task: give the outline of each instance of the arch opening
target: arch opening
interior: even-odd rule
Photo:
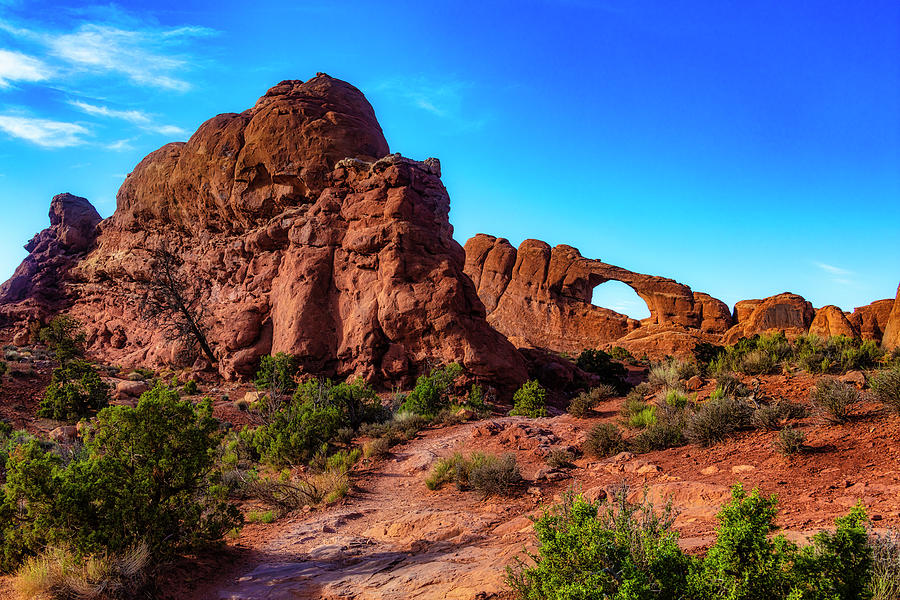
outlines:
[[[595,306],[612,310],[638,320],[644,319],[651,316],[649,308],[644,300],[628,285],[619,281],[611,280],[598,285],[593,289],[591,303]]]

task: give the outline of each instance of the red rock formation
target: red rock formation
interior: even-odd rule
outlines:
[[[857,331],[838,306],[828,305],[818,309],[807,333],[825,338],[839,335],[854,338],[859,337],[858,329]]]
[[[598,347],[631,335],[640,337],[647,327],[694,329],[706,332],[724,332],[731,323],[730,313],[724,304],[706,294],[694,294],[688,287],[669,279],[636,273],[595,260],[585,258],[572,246],[560,245],[553,248],[539,240],[524,240],[517,250],[505,239],[479,234],[466,242],[466,272],[472,280],[488,312],[488,321],[518,346],[572,352]],[[611,280],[627,283],[647,304],[652,315],[642,322],[590,303],[595,286]]]
[[[12,277],[0,286],[0,305],[14,305],[15,309],[6,315],[17,320],[26,320],[39,317],[43,311],[57,309],[63,305],[66,299],[64,285],[69,277],[69,271],[93,244],[101,217],[90,203],[84,198],[65,193],[53,197],[50,207],[50,227],[35,235],[24,248],[30,253],[16,270]]]
[[[798,295],[790,293],[783,293],[761,300],[750,300],[738,302],[735,307],[735,320],[737,324],[725,333],[723,340],[725,344],[734,344],[738,339],[768,332],[778,331],[790,336],[799,336],[807,333],[815,315],[815,311],[810,303]],[[752,305],[752,311],[747,314]]]
[[[894,299],[885,299],[876,301],[868,305],[855,308],[848,318],[853,327],[858,331],[861,338],[867,340],[882,341],[883,333],[888,321],[894,303]]]
[[[471,374],[508,387],[526,379],[525,362],[505,338],[489,326],[473,285],[463,273],[465,253],[453,239],[448,217],[449,198],[441,182],[439,163],[432,158],[421,164],[389,153],[371,106],[355,87],[321,74],[305,83],[290,81],[275,86],[249,110],[239,115],[221,115],[204,123],[186,144],[169,144],[144,158],[120,189],[117,212],[100,226],[95,249],[76,263],[66,287],[71,313],[85,323],[92,351],[124,364],[157,364],[174,361],[184,349],[139,318],[136,299],[141,289],[134,283],[147,268],[147,248],[165,247],[179,255],[205,301],[209,342],[214,346],[223,376],[250,375],[262,354],[281,351],[296,353],[306,371],[341,376],[356,374],[381,384],[405,381],[432,362],[460,361]],[[23,300],[6,293],[0,312],[13,317]],[[36,302],[36,286],[9,285],[30,302]],[[44,272],[50,267],[45,253],[28,257]],[[59,305],[45,303],[44,314],[59,310]]]
[[[900,348],[900,286],[898,286],[897,298],[894,303],[884,330],[882,341],[882,347],[889,350]]]

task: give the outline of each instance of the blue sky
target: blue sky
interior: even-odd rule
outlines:
[[[356,84],[372,102],[392,150],[413,158],[439,157],[452,202],[451,220],[461,243],[478,231],[506,237],[516,244],[529,237],[577,246],[583,254],[638,271],[671,277],[728,302],[793,290],[819,306],[832,303],[846,310],[896,293],[900,272],[900,9],[897,1],[631,1],[403,2],[125,2],[110,4],[0,0],[0,279],[6,279],[24,255],[21,245],[46,225],[50,197],[65,190],[89,198],[105,217],[113,213],[118,185],[142,157],[168,141],[185,140],[203,121],[217,113],[242,111],[280,79],[306,79],[322,71]],[[640,317],[645,313],[630,294],[598,287],[597,301]]]

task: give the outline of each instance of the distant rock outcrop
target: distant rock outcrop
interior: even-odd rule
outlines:
[[[894,299],[882,299],[865,306],[855,308],[848,318],[850,322],[857,331],[862,339],[873,340],[880,343],[892,309],[894,304]]]
[[[361,92],[349,84],[321,74],[306,82],[285,81],[269,90],[250,111],[216,116],[203,124],[187,143],[169,144],[145,157],[121,186],[116,213],[92,233],[100,218],[85,200],[79,198],[79,214],[67,207],[30,245],[31,255],[3,288],[0,314],[19,321],[27,307],[32,318],[44,317],[64,308],[85,324],[91,351],[122,364],[159,364],[173,361],[186,350],[167,338],[154,325],[139,318],[137,281],[148,267],[147,250],[163,247],[179,256],[205,301],[209,342],[214,347],[223,376],[252,374],[261,355],[282,351],[296,354],[305,371],[332,376],[360,375],[382,386],[406,381],[432,364],[459,360],[470,374],[509,388],[526,379],[525,361],[508,341],[486,322],[484,308],[463,268],[465,255],[448,222],[449,198],[440,179],[440,164],[433,158],[420,163],[391,154],[372,109]],[[54,199],[54,205],[69,206],[73,202]]]
[[[898,287],[897,297],[894,302],[883,332],[882,346],[889,350],[900,348],[900,285]]]
[[[735,325],[724,334],[723,342],[731,345],[741,338],[769,332],[781,332],[792,337],[806,334],[815,316],[815,311],[811,303],[796,294],[786,292],[760,300],[749,300],[738,302],[735,306]]]
[[[854,338],[859,337],[859,333],[839,307],[832,305],[827,305],[817,310],[814,318],[809,327],[808,334],[815,335],[825,338],[839,335]]]
[[[672,343],[673,335],[681,340],[688,335],[691,349],[701,333],[722,333],[730,326],[731,316],[726,305],[706,294],[696,294],[687,286],[665,278],[637,273],[582,256],[576,248],[564,245],[553,247],[539,240],[524,240],[516,250],[506,239],[479,234],[466,242],[466,272],[474,283],[488,314],[488,321],[519,347],[543,348],[563,352],[579,352],[586,348],[595,348],[617,340],[626,340],[666,332],[669,341],[663,347],[684,349],[685,343]],[[591,305],[592,291],[597,286],[611,280],[626,283],[646,302],[651,314],[649,318],[639,321],[606,308]]]

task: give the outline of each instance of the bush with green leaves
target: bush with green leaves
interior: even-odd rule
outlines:
[[[877,399],[886,406],[896,412],[900,412],[900,368],[891,369],[880,371],[870,378],[869,383],[871,389]]]
[[[194,395],[198,394],[199,390],[196,380],[190,379],[184,384],[182,388],[182,392],[186,395]]]
[[[86,337],[79,321],[67,315],[58,315],[49,322],[47,326],[39,330],[38,339],[47,346],[53,356],[60,364],[64,364],[70,360],[84,356],[84,349]]]
[[[547,416],[546,401],[546,391],[537,380],[530,380],[521,386],[515,393],[513,397],[513,407],[509,414],[534,418],[543,417]]]
[[[687,589],[687,574],[693,561],[678,548],[678,534],[672,529],[675,513],[670,503],[658,511],[649,503],[635,504],[628,502],[628,488],[622,488],[615,494],[613,503],[591,502],[569,491],[560,505],[546,511],[533,523],[539,546],[536,553],[529,553],[507,569],[507,581],[517,598],[524,600],[564,600],[651,599],[673,600],[683,597]]]
[[[341,430],[348,427],[355,430],[365,423],[377,423],[385,421],[389,416],[389,411],[383,407],[375,391],[360,378],[352,382],[343,382],[335,385],[329,380],[310,380],[298,386],[290,400],[284,402],[276,410],[265,411],[265,423],[255,428],[247,428],[241,432],[241,437],[258,458],[277,466],[283,466],[307,463],[318,454],[327,455],[336,442]]]
[[[159,385],[142,395],[136,407],[114,406],[103,409],[85,435],[84,450],[76,454],[64,454],[33,439],[16,445],[8,456],[0,506],[0,529],[3,569],[11,569],[27,556],[35,554],[48,544],[62,544],[84,554],[124,551],[138,543],[145,543],[154,556],[161,557],[204,546],[218,540],[241,521],[237,509],[228,503],[214,463],[221,438],[218,421],[213,418],[211,403],[207,400],[196,406],[179,398],[178,392]]]
[[[863,370],[872,368],[877,365],[882,358],[884,354],[875,341],[857,339],[842,335],[824,338],[812,334],[800,337],[794,341],[794,352],[798,366],[811,373],[844,373],[851,370]]]
[[[109,400],[109,388],[91,364],[78,358],[69,360],[53,371],[50,384],[46,389],[38,411],[38,416],[52,419],[73,422],[90,415],[106,406]]]
[[[818,381],[815,387],[810,393],[810,400],[821,416],[828,422],[834,424],[843,424],[850,420],[855,406],[860,400],[860,394],[853,386],[833,378],[826,378]]]
[[[400,412],[413,413],[427,417],[434,417],[443,409],[448,407],[450,403],[450,393],[456,380],[462,373],[463,369],[458,363],[451,363],[448,365],[433,369],[429,374],[418,377],[415,388],[408,394],[400,408]]]
[[[576,366],[583,371],[596,375],[602,383],[614,386],[619,393],[625,393],[630,386],[626,383],[627,375],[627,369],[620,363],[613,359],[610,355],[603,351],[598,349],[585,349],[578,357],[576,361]]]
[[[722,509],[718,516],[717,538],[698,568],[692,571],[689,582],[691,589],[689,598],[727,598],[752,600],[777,599],[820,599],[861,600],[868,597],[866,589],[871,578],[872,552],[867,539],[865,510],[858,505],[846,516],[837,519],[835,533],[824,531],[814,536],[810,545],[801,549],[781,535],[770,536],[776,529],[777,501],[774,496],[764,497],[755,489],[748,495],[739,483],[732,489],[732,501]]]
[[[583,447],[584,452],[589,455],[598,458],[605,458],[617,454],[625,449],[626,444],[622,434],[618,427],[611,423],[600,423],[591,428],[588,432]]]
[[[867,537],[865,511],[858,505],[846,516],[836,519],[836,531],[816,534],[809,545],[801,548],[775,533],[776,498],[761,496],[756,489],[748,495],[739,483],[732,490],[732,499],[719,513],[715,542],[705,556],[692,557],[680,550],[671,503],[658,510],[645,500],[641,505],[629,502],[627,488],[615,493],[612,502],[590,502],[569,491],[561,504],[534,520],[538,549],[508,567],[507,582],[519,600],[700,600],[717,599],[740,600],[863,600],[871,597],[873,574],[873,552]]]

